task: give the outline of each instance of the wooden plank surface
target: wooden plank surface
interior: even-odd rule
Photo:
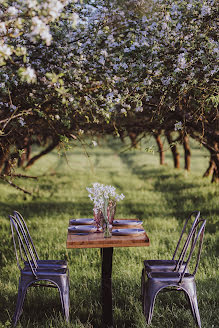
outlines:
[[[132,247],[145,246],[149,246],[149,239],[146,233],[135,236],[130,235],[128,236],[116,236],[114,235],[110,238],[104,238],[104,237],[103,233],[91,233],[84,235],[79,235],[69,232],[68,231],[67,238],[66,247],[69,248],[95,248],[118,247]],[[131,226],[131,228],[137,228],[144,229],[142,225],[138,226]],[[117,227],[113,227],[113,229],[117,229],[125,226],[115,226]],[[132,220],[132,219],[126,219],[128,220]],[[119,219],[117,220],[121,220],[123,219]],[[134,219],[133,220],[137,220],[138,219]]]

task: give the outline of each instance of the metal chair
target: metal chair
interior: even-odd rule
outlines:
[[[156,271],[156,272],[161,271],[161,272],[170,271],[174,271],[178,270],[178,264],[180,261],[187,246],[190,236],[193,232],[193,230],[200,216],[200,211],[192,211],[186,220],[182,229],[180,237],[177,243],[175,251],[174,251],[172,259],[162,260],[163,259],[157,260],[145,260],[144,263],[144,268],[142,273],[143,275],[146,273]],[[192,221],[191,227],[188,232],[187,237],[185,241],[183,246],[181,247],[181,251],[180,251],[180,247],[182,240],[183,236],[186,232],[186,229],[188,226],[189,221]],[[179,257],[178,255],[178,259],[176,259],[176,255],[180,252]],[[181,269],[185,268],[182,264]],[[194,220],[191,219],[195,216]]]
[[[150,272],[147,274],[147,278],[144,282],[143,287],[143,308],[144,314],[146,318],[147,323],[150,324],[152,319],[154,305],[156,296],[160,291],[164,289],[168,291],[167,287],[171,287],[175,290],[179,291],[183,291],[189,300],[192,313],[197,325],[201,328],[201,323],[197,300],[195,277],[200,259],[200,258],[206,221],[202,219],[197,222],[194,230],[192,235],[190,235],[188,244],[183,256],[179,264],[177,271],[171,272]],[[192,274],[189,273],[187,269],[192,256],[196,246],[199,239],[199,245],[196,262],[194,270]],[[180,272],[181,265],[185,261],[185,265],[183,271]],[[189,244],[191,245],[191,249],[189,251]],[[200,225],[202,226],[197,230]],[[185,260],[185,256],[187,259]],[[146,278],[146,274],[144,277]]]
[[[22,233],[25,237],[26,242],[29,246],[29,249],[35,257],[36,259],[36,263],[38,267],[54,267],[67,268],[67,261],[63,260],[40,260],[35,246],[32,239],[25,221],[23,217],[18,211],[14,211],[14,215],[19,223],[22,230]],[[24,261],[24,264],[28,266],[29,266],[29,263],[26,261]]]
[[[15,327],[19,319],[21,314],[24,301],[27,291],[28,287],[32,286],[45,287],[52,287],[58,288],[60,296],[62,308],[63,313],[67,322],[69,321],[69,306],[70,302],[69,295],[69,272],[67,267],[63,268],[59,266],[39,266],[30,246],[27,240],[24,232],[22,226],[17,218],[13,216],[9,216],[12,235],[18,267],[20,271],[20,274],[17,300],[15,312],[12,321],[12,325]],[[20,258],[23,262],[24,266],[23,269],[20,264]],[[47,282],[42,284],[42,281]],[[19,252],[16,250],[19,249]]]

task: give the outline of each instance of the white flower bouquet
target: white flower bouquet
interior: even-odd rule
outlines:
[[[106,185],[98,183],[93,183],[93,187],[91,188],[86,188],[89,193],[88,197],[89,197],[94,204],[94,208],[93,209],[95,214],[99,213],[97,212],[102,212],[105,225],[106,225],[106,229],[108,229],[109,221],[109,216],[110,218],[112,208],[114,208],[114,212],[115,211],[115,207],[117,202],[124,199],[125,195],[116,193],[116,189],[114,186]]]

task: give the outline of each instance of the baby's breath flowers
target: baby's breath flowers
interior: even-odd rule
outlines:
[[[106,185],[98,183],[93,183],[93,187],[91,188],[86,188],[89,193],[88,197],[93,201],[94,205],[94,211],[97,213],[98,210],[100,210],[104,213],[106,208],[107,208],[109,201],[118,201],[123,200],[125,196],[121,193],[120,195],[116,193],[116,189],[114,186]]]

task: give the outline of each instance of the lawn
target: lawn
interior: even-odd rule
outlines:
[[[201,261],[196,277],[198,299],[202,328],[219,327],[219,259],[219,211],[218,202],[219,190],[218,185],[210,183],[210,178],[203,179],[202,175],[208,165],[208,153],[193,142],[191,172],[186,172],[182,169],[174,170],[170,152],[166,152],[166,165],[160,167],[157,153],[145,151],[151,144],[151,140],[142,141],[141,149],[127,150],[128,145],[108,138],[99,140],[99,147],[94,147],[89,139],[86,148],[77,141],[66,154],[61,150],[53,152],[42,158],[26,172],[17,171],[24,174],[38,176],[38,180],[25,179],[14,181],[19,185],[33,192],[32,196],[26,195],[3,182],[0,182],[1,193],[0,202],[0,328],[9,327],[15,308],[19,273],[14,253],[8,216],[14,210],[20,211],[26,220],[41,259],[67,259],[70,271],[70,325],[66,324],[60,312],[61,306],[57,290],[39,289],[30,288],[26,298],[22,315],[18,326],[27,328],[72,327],[101,328],[101,300],[100,290],[101,262],[99,249],[88,249],[66,250],[66,235],[69,218],[92,217],[92,205],[87,195],[86,187],[97,181],[117,187],[118,193],[125,193],[125,199],[117,205],[117,218],[138,218],[143,221],[144,227],[150,238],[151,243],[150,247],[118,248],[114,250],[112,281],[113,285],[113,305],[114,327],[123,328],[133,327],[140,328],[146,326],[142,310],[140,296],[140,279],[144,259],[163,258],[171,258],[184,221],[191,211],[200,209],[202,217],[207,220],[207,224]],[[151,328],[196,327],[184,295],[178,292],[159,293],[156,301]]]

